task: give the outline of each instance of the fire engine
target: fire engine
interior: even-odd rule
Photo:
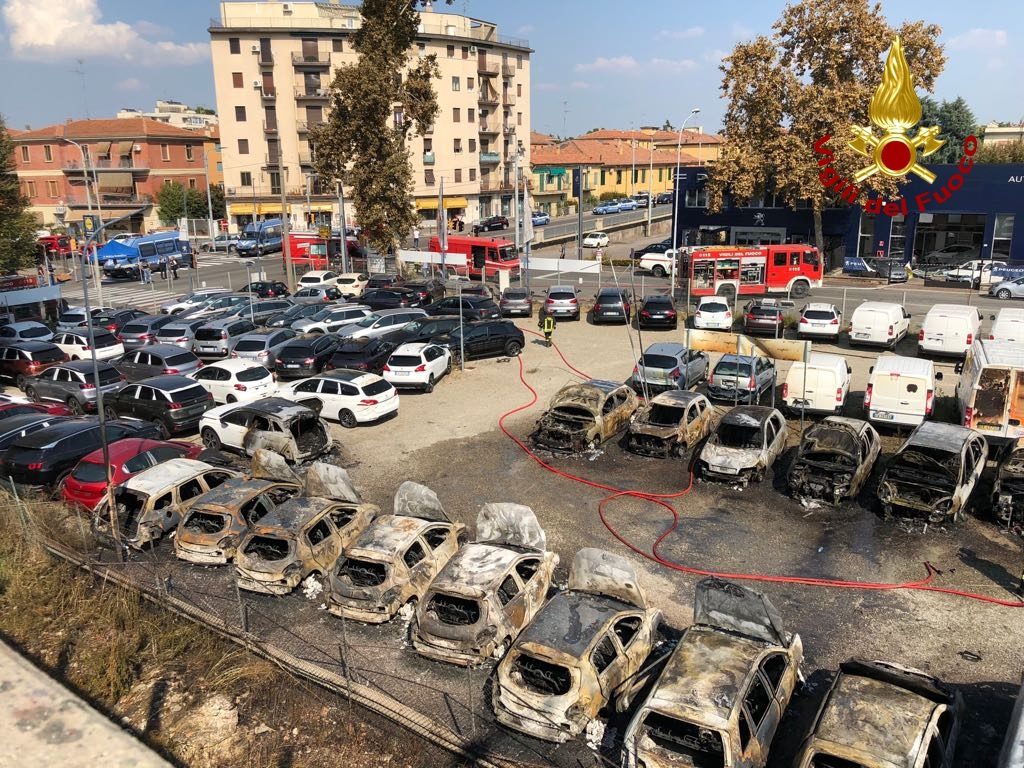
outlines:
[[[690,296],[731,295],[762,295],[772,293],[783,293],[796,297],[806,296],[812,288],[821,287],[823,274],[822,260],[816,248],[805,244],[789,244],[752,247],[718,246],[694,248],[689,255]]]

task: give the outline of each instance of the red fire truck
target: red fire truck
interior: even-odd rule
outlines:
[[[790,244],[753,247],[717,246],[694,248],[690,255],[690,296],[729,295],[762,295],[772,293],[784,293],[796,297],[806,296],[812,288],[821,287],[823,274],[822,260],[816,248],[805,244]]]
[[[446,253],[464,255],[466,259],[466,266],[447,266],[448,274],[466,275],[472,279],[498,280],[497,274],[500,270],[507,272],[511,281],[519,278],[521,265],[513,243],[506,240],[469,236],[448,235]],[[429,252],[441,253],[439,238],[433,235],[429,243]]]

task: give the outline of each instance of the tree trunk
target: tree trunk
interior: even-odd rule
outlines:
[[[821,258],[824,259],[823,246],[822,212],[817,206],[813,210],[814,242],[815,246],[818,250]]]

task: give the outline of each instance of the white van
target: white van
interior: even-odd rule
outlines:
[[[1024,342],[1024,308],[1015,308],[1008,307],[1000,309],[996,316],[988,336],[989,340],[1012,342]]]
[[[892,348],[907,335],[911,316],[902,305],[896,303],[868,301],[859,305],[853,312],[849,334],[850,345],[882,345]]]
[[[851,370],[843,356],[834,354],[810,352],[806,366],[802,361],[793,363],[788,372],[782,390],[782,398],[789,411],[799,414],[802,410],[806,413],[827,414],[840,413],[849,394]]]
[[[1014,440],[1024,437],[1024,342],[989,341],[979,340],[974,342],[963,363],[955,367],[960,376],[956,391],[957,402],[963,425],[980,431],[987,439]]]
[[[918,337],[918,351],[944,355],[963,356],[979,336],[983,317],[977,307],[955,304],[935,304],[927,313]]]
[[[869,380],[864,397],[864,407],[869,421],[880,424],[917,426],[932,415],[934,407],[934,392],[936,379],[941,379],[942,373],[935,373],[933,364],[930,360],[893,355],[883,355],[878,357],[875,364],[870,370]]]

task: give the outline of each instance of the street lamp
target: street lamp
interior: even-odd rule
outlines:
[[[255,264],[251,261],[246,261],[245,266],[247,274],[247,287],[252,284],[251,273],[251,268]],[[250,291],[249,309],[250,321],[254,323],[254,313],[252,296]]]
[[[676,252],[675,256],[678,260],[678,253],[679,249],[677,239],[678,229],[679,194],[679,180],[680,162],[681,142],[686,123],[692,118],[701,112],[700,108],[694,108],[683,122],[678,132],[675,173],[673,180],[673,212],[672,235],[672,247]]]
[[[89,188],[90,184],[88,160],[85,148],[79,143],[63,136],[63,141],[74,146],[79,150],[82,160],[84,188],[85,188],[87,209],[91,217],[93,212],[92,199]],[[99,304],[103,305],[102,286],[98,261],[94,248],[94,263],[97,297]],[[102,214],[100,207],[98,180],[96,180],[96,208],[100,219],[97,233],[103,229]],[[87,262],[88,258],[87,250],[83,249]]]

